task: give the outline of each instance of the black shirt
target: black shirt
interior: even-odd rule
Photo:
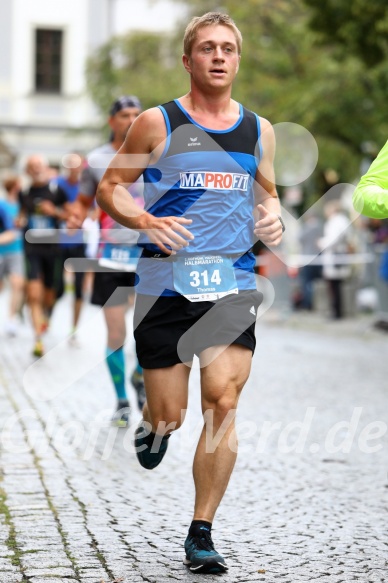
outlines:
[[[32,186],[28,189],[19,193],[19,197],[21,208],[27,219],[27,223],[24,231],[25,237],[24,242],[24,246],[26,253],[45,253],[50,254],[58,252],[59,229],[60,225],[57,218],[43,214],[39,208],[40,201],[49,200],[56,206],[61,207],[67,202],[67,197],[65,192],[58,185],[48,184],[41,186]]]

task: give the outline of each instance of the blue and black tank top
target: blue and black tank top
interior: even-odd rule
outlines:
[[[188,228],[194,236],[188,247],[177,254],[182,255],[190,254],[199,255],[218,253],[235,257],[236,277],[242,289],[255,289],[253,273],[255,259],[250,250],[254,242],[254,196],[253,183],[262,155],[260,122],[258,116],[240,105],[239,118],[233,126],[225,130],[214,130],[203,127],[194,121],[177,99],[160,106],[166,124],[167,136],[163,152],[155,165],[151,165],[143,172],[145,209],[155,216],[183,216],[193,221]],[[157,273],[147,273],[145,262],[141,262],[138,272],[140,279],[137,292],[155,294],[150,277],[158,277]],[[146,235],[140,234],[138,244],[150,252],[160,253],[159,249],[149,241]],[[167,290],[172,283],[168,276],[165,281]],[[173,288],[163,295],[175,295]]]

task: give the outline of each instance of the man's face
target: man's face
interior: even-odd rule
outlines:
[[[45,161],[39,156],[33,156],[28,159],[26,167],[26,172],[31,178],[33,184],[43,184],[49,180],[48,171],[48,167]]]
[[[184,55],[183,62],[186,69],[191,75],[194,82],[201,86],[207,86],[223,88],[231,85],[237,73],[240,60],[235,36],[233,30],[226,26],[222,25],[209,25],[201,28],[197,31],[197,35],[192,47],[192,51],[190,57]]]
[[[80,155],[75,153],[71,153],[66,156],[63,160],[63,164],[66,169],[66,175],[74,180],[78,180],[81,174],[83,167],[84,160]]]
[[[109,118],[109,124],[113,132],[115,140],[119,140],[124,141],[129,128],[142,111],[138,108],[134,107],[128,107],[121,110],[114,115]]]

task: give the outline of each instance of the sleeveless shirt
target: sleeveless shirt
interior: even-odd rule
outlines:
[[[255,257],[250,251],[254,241],[254,198],[253,183],[262,154],[260,124],[259,117],[239,104],[239,118],[233,126],[225,130],[214,130],[203,127],[194,121],[177,99],[160,106],[166,124],[167,134],[163,152],[155,165],[151,165],[143,172],[145,209],[155,216],[183,216],[193,221],[188,228],[194,236],[188,247],[178,252],[176,256],[216,254],[233,256],[237,282],[239,289],[256,289],[254,274]],[[139,283],[136,292],[152,295],[177,295],[174,290],[171,261],[141,259],[138,266]],[[137,243],[149,252],[160,254],[158,247],[150,242],[146,234],[141,234]]]

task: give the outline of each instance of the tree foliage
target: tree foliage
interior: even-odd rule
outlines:
[[[320,38],[325,42],[331,44],[336,43],[343,49],[344,53],[349,52],[357,56],[368,66],[378,66],[388,58],[388,2],[384,0],[322,0],[318,3],[314,0],[304,0],[305,4],[311,8],[310,24],[312,29],[320,33]]]
[[[170,100],[174,96],[180,94],[187,89],[188,77],[181,64],[181,52],[176,45],[173,38],[162,34],[145,32],[135,32],[126,35],[114,37],[110,42],[102,46],[88,61],[86,71],[87,83],[90,94],[103,113],[107,113],[111,104],[118,96],[126,94],[136,94],[140,99],[145,109]]]

